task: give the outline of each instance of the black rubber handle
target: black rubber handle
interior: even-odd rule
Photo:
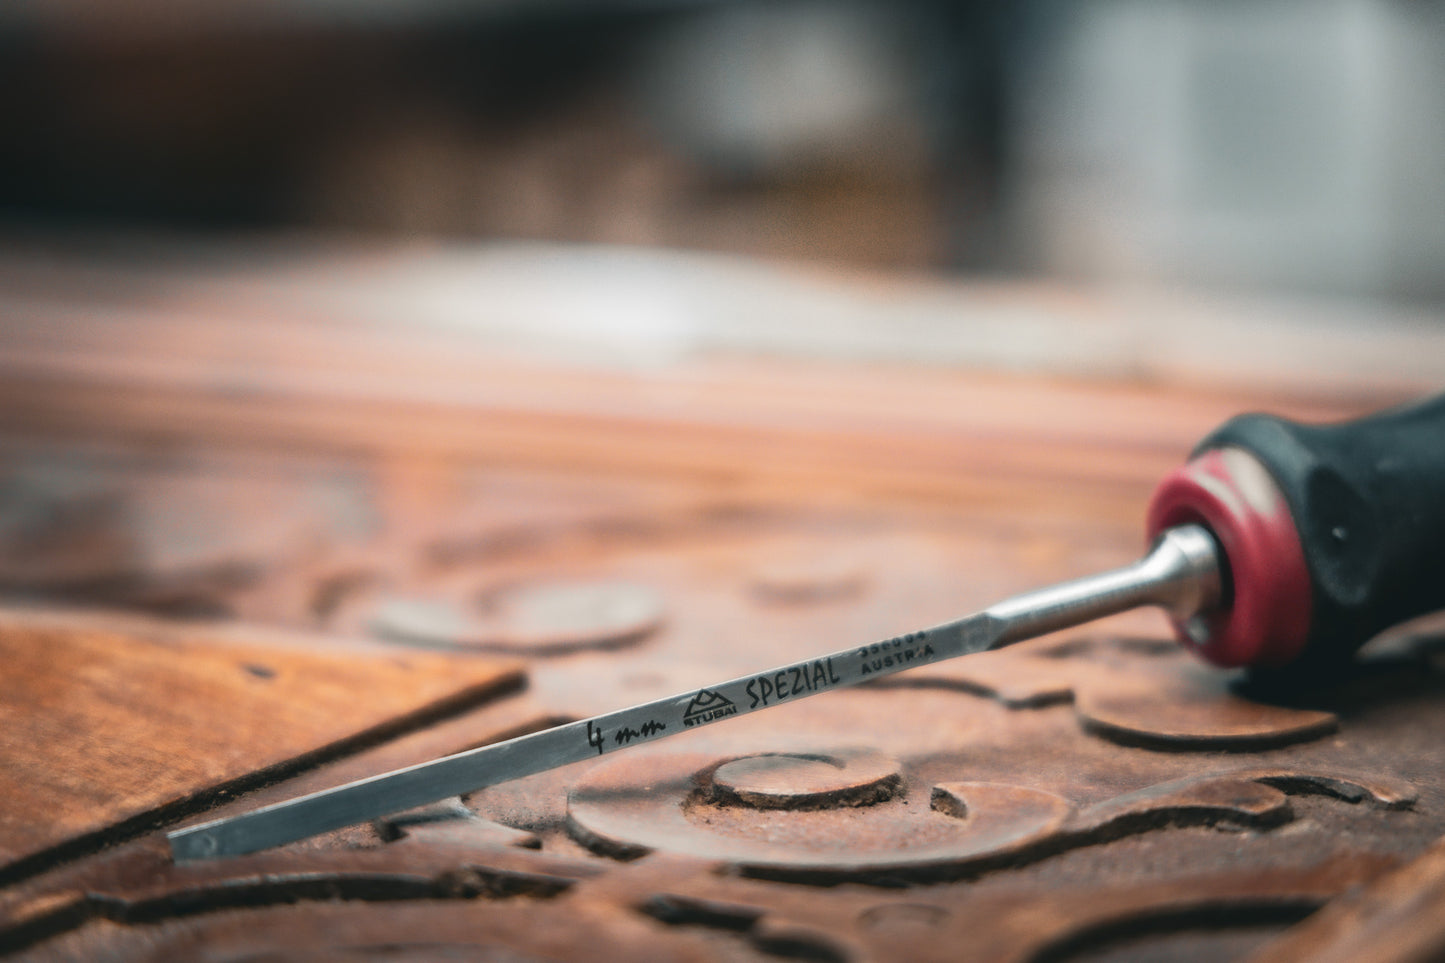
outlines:
[[[1234,418],[1202,441],[1195,454],[1230,448],[1247,450],[1266,469],[1286,502],[1302,549],[1310,585],[1310,615],[1304,657],[1326,662],[1345,658],[1378,632],[1416,616],[1445,608],[1445,400],[1444,396],[1339,425],[1304,425],[1257,413]]]

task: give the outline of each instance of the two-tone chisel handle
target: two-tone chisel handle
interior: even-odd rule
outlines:
[[[1156,491],[1146,518],[1150,537],[1179,524],[1203,524],[1216,538],[1223,553],[1225,601],[1217,610],[1176,624],[1182,642],[1215,665],[1275,668],[1304,661],[1324,663],[1342,660],[1375,634],[1410,618],[1445,608],[1445,395],[1431,400],[1346,423],[1311,426],[1257,413],[1236,417],[1205,438],[1187,464],[1167,477]]]

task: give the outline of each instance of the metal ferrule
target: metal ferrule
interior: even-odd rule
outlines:
[[[1164,531],[1144,558],[1123,568],[1012,597],[987,609],[985,613],[1005,625],[993,647],[999,647],[1144,605],[1161,606],[1180,624],[1220,605],[1223,597],[1218,549],[1211,534],[1201,526],[1185,525]]]

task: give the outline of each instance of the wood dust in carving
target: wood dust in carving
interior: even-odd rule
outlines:
[[[221,643],[172,631],[167,639],[109,630],[93,618],[73,626],[0,616],[0,811],[0,866],[256,772],[313,754],[323,756],[348,748],[338,744],[376,730],[401,729],[444,712],[475,704],[520,682],[520,671],[506,662],[423,653],[321,653],[276,646]]]

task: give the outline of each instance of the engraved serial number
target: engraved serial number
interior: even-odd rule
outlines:
[[[927,632],[919,631],[861,647],[855,651],[860,663],[860,672],[865,675],[882,672],[902,667],[914,662],[922,662],[936,655],[932,645],[927,642]]]

